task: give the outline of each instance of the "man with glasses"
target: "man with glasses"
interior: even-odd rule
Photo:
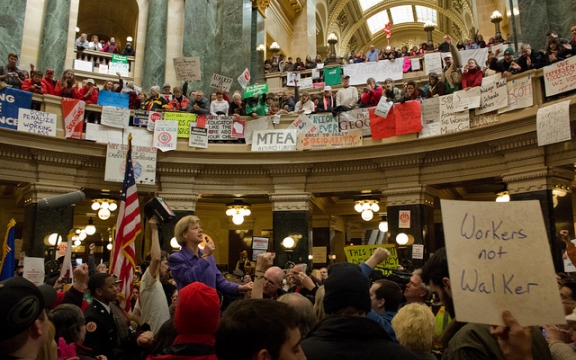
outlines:
[[[210,113],[210,107],[208,99],[205,98],[202,90],[197,90],[194,97],[190,97],[188,105],[186,108],[186,112],[194,113],[200,115],[206,115]]]
[[[253,299],[266,299],[277,300],[279,297],[287,292],[282,289],[284,274],[282,269],[276,266],[272,266],[275,255],[272,253],[264,253],[258,255],[255,273],[254,286],[251,297]]]

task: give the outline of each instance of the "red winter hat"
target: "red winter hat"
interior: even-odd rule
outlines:
[[[176,330],[178,334],[173,344],[184,344],[197,343],[211,345],[215,345],[215,339],[214,334],[218,327],[220,319],[220,300],[216,290],[200,282],[194,282],[181,289],[178,296],[178,302],[175,313],[174,324]]]

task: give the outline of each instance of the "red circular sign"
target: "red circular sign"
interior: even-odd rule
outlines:
[[[150,116],[150,120],[153,122],[158,121],[156,120],[160,120],[162,119],[162,115],[159,113],[152,113]]]

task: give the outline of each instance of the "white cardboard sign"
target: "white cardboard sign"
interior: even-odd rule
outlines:
[[[47,136],[56,136],[56,129],[57,115],[49,113],[21,108],[20,107],[19,112],[17,130]]]
[[[107,106],[102,106],[101,124],[104,125],[116,128],[121,128],[123,129],[129,127],[130,109],[125,109]]]
[[[571,139],[570,120],[570,99],[562,102],[556,103],[548,106],[542,107],[538,109],[536,122],[537,130],[538,146],[542,146],[569,140]]]

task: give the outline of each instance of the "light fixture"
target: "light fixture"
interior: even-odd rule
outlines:
[[[53,233],[49,235],[47,235],[44,239],[44,244],[48,246],[54,246],[61,242],[62,241],[62,237],[57,233]]]
[[[73,245],[76,247],[80,245],[81,245],[81,241],[79,240],[75,240]]]
[[[87,235],[94,235],[96,231],[96,227],[93,225],[93,221],[92,217],[89,217],[88,224],[85,228],[84,230]]]
[[[79,240],[82,241],[86,239],[87,235],[86,231],[85,230],[81,230],[79,234],[78,235]]]
[[[176,238],[177,237],[173,237],[170,241],[170,246],[174,249],[180,250],[181,249],[181,245],[178,242]]]
[[[106,220],[110,218],[111,214],[111,212],[107,209],[106,209],[103,208],[98,211],[98,217],[103,220]]]
[[[433,48],[434,44],[433,42],[432,33],[437,26],[438,25],[432,22],[433,21],[427,20],[423,26],[424,31],[427,33],[427,40],[428,48]]]
[[[134,39],[130,36],[127,37],[127,42],[132,42],[133,40]]]
[[[494,23],[495,27],[495,35],[494,39],[496,44],[501,43],[504,41],[501,35],[500,24],[503,18],[501,13],[497,11],[494,11],[490,18],[491,18],[491,22]]]
[[[294,239],[290,236],[284,238],[281,244],[287,250],[293,249],[295,245],[295,243]]]
[[[241,225],[244,221],[244,216],[250,216],[251,214],[250,208],[250,204],[244,202],[240,199],[235,199],[233,202],[226,205],[228,208],[225,215],[232,217],[232,222],[236,225]]]
[[[79,27],[76,27],[75,29],[76,33],[80,32],[80,31]]]
[[[256,48],[256,51],[264,52],[265,50],[265,46],[263,44],[259,44]]]
[[[98,217],[103,220],[106,220],[110,218],[112,212],[117,209],[117,204],[115,200],[107,199],[93,199],[92,202],[91,209],[95,211],[98,210]],[[94,232],[96,230],[94,227]]]
[[[385,213],[383,216],[382,214],[382,219],[380,223],[379,224],[379,230],[384,233],[388,232],[389,228],[387,219],[387,215]]]
[[[374,212],[379,212],[380,208],[378,204],[378,200],[374,199],[364,199],[360,200],[357,200],[354,209],[361,214],[362,220],[369,221],[373,218]]]
[[[402,246],[408,244],[409,239],[407,234],[405,233],[400,233],[396,236],[396,240],[397,244]]]
[[[313,260],[313,255],[308,255],[308,259],[311,260]]]
[[[270,46],[270,51],[275,55],[280,51],[280,47],[278,43],[277,42],[273,42]]]
[[[113,247],[113,244],[112,243],[108,243],[106,247],[107,249],[107,250],[111,251]]]
[[[508,202],[510,201],[510,197],[508,191],[504,191],[497,194],[496,202]]]
[[[335,33],[330,33],[327,38],[328,43],[334,42],[335,44],[338,40],[338,38]]]

